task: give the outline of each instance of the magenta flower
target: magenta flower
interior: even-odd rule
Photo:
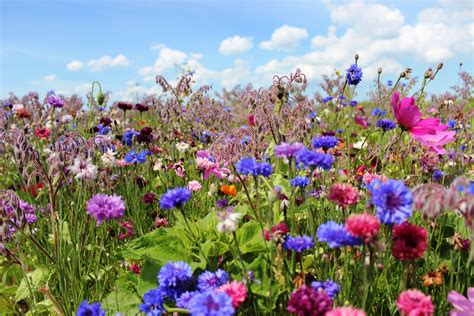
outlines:
[[[430,316],[434,314],[435,307],[432,302],[431,297],[426,295],[422,292],[416,289],[411,289],[400,293],[397,299],[397,308],[400,312],[402,316],[419,316],[423,315],[426,316]]]
[[[447,300],[453,305],[454,309],[450,311],[450,316],[472,316],[474,311],[474,287],[470,287],[467,292],[467,298],[455,291],[451,291],[448,295]]]
[[[212,173],[216,178],[221,179],[225,177],[230,174],[230,170],[226,168],[219,166],[219,162],[206,151],[204,150],[199,150],[196,155],[196,160],[197,168],[203,171],[203,179],[207,179]]]

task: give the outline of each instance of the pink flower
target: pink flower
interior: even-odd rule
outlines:
[[[355,115],[354,120],[358,125],[365,127],[363,128],[368,128],[367,118],[364,116],[356,116]]]
[[[401,293],[400,294],[397,299],[397,308],[400,312],[402,316],[429,316],[433,315],[435,308],[431,301],[431,297],[426,295],[420,291],[416,289],[410,289],[412,290],[407,290]]]
[[[358,191],[353,187],[349,184],[334,184],[330,187],[330,191],[327,198],[342,207],[346,207],[353,204],[357,203],[358,197]]]
[[[202,187],[201,183],[195,180],[193,180],[188,182],[188,189],[193,192],[199,192]]]
[[[340,307],[333,309],[333,310],[326,313],[325,316],[366,316],[366,314],[363,310],[357,309],[353,307],[348,306],[346,307]]]
[[[439,119],[435,118],[429,118],[423,119],[421,113],[416,105],[413,97],[403,98],[400,102],[400,94],[397,92],[393,94],[391,102],[394,115],[399,125],[410,132],[413,138],[423,146],[428,147],[433,151],[439,154],[443,154],[447,151],[441,146],[454,141],[456,132],[452,131],[448,131],[448,126],[440,123]]]
[[[454,309],[450,311],[450,316],[472,316],[474,312],[474,287],[470,287],[467,292],[467,298],[455,291],[451,291],[448,295],[447,300],[453,305]]]
[[[225,292],[232,300],[232,305],[233,303],[234,308],[238,308],[245,300],[247,296],[247,289],[243,283],[240,283],[234,280],[230,283],[227,283],[221,286],[218,290],[219,291]]]
[[[345,225],[346,230],[352,235],[360,238],[368,242],[373,237],[377,235],[380,225],[379,220],[374,216],[370,214],[351,214],[347,219]]]
[[[50,135],[51,131],[47,128],[37,128],[35,132],[36,136],[37,136],[42,139],[46,138]]]
[[[207,151],[203,150],[199,150],[196,154],[196,160],[197,168],[204,171],[203,175],[203,179],[207,179],[211,173],[213,175],[220,180],[230,174],[230,170],[226,168],[219,166],[219,162],[214,159]]]

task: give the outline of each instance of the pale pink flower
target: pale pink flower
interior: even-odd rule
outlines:
[[[454,309],[450,311],[450,316],[474,316],[474,287],[470,287],[467,292],[467,297],[465,297],[459,293],[455,291],[451,291],[448,295],[447,300],[452,304]]]
[[[70,171],[74,174],[76,179],[91,180],[95,179],[96,178],[98,169],[97,168],[92,162],[92,158],[90,158],[84,159],[80,157],[76,157],[73,162],[73,165],[69,167],[69,171]]]
[[[188,189],[193,192],[197,192],[201,190],[202,186],[201,183],[195,180],[193,180],[188,182]]]
[[[435,308],[431,301],[431,297],[426,295],[422,292],[416,289],[411,289],[403,292],[398,296],[397,301],[397,308],[400,312],[402,316],[429,316],[433,315]]]
[[[234,308],[238,308],[245,300],[247,296],[247,289],[243,283],[238,282],[234,280],[234,281],[225,284],[218,288],[218,291],[221,291],[226,293],[232,300],[232,305],[233,303]]]
[[[366,316],[366,314],[363,310],[354,308],[355,307],[347,306],[345,307],[338,307],[326,313],[325,316]]]

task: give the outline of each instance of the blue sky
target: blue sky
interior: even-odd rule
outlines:
[[[380,65],[384,70],[383,79],[392,79],[405,67],[413,67],[415,75],[422,75],[427,68],[443,61],[445,66],[440,76],[430,88],[430,92],[442,92],[457,82],[456,72],[460,61],[464,62],[463,69],[473,72],[474,28],[473,6],[470,0],[452,0],[426,1],[422,0],[376,1],[368,0],[346,1],[325,0],[305,1],[118,1],[0,0],[1,4],[1,83],[0,99],[6,97],[11,90],[20,95],[34,90],[43,93],[51,89],[64,94],[85,93],[93,80],[99,80],[105,90],[110,90],[114,99],[126,99],[138,89],[142,93],[160,92],[153,79],[159,73],[173,81],[176,77],[176,65],[184,64],[196,71],[196,82],[213,84],[215,89],[251,82],[258,86],[268,87],[274,74],[288,74],[298,67],[307,74],[313,89],[323,75],[335,69],[346,69],[352,62],[352,56],[359,52],[360,64],[364,70],[363,91],[369,87]]]

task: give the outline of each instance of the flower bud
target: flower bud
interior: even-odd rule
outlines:
[[[97,96],[97,101],[100,106],[102,106],[105,100],[105,98],[102,92],[103,91],[99,91],[98,95]]]
[[[359,55],[357,54],[356,53],[354,57],[357,64],[358,58],[359,60]]]
[[[382,74],[382,69],[380,66],[377,71],[379,75]]]
[[[442,69],[443,65],[443,63],[439,63],[437,66],[437,70],[438,70]]]

